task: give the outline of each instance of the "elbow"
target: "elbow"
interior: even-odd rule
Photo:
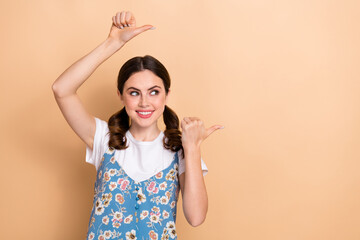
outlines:
[[[59,84],[58,85],[55,81],[52,85],[52,90],[54,94],[55,98],[60,98],[70,95],[60,87]]]
[[[52,86],[52,90],[56,98],[57,97],[61,94],[59,94],[59,89],[56,83],[53,83]]]
[[[205,217],[190,220],[189,223],[192,227],[197,227],[201,225],[205,220],[206,216],[203,216]]]

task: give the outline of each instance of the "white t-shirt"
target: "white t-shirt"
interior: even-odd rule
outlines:
[[[137,141],[128,130],[126,133],[128,148],[121,150],[116,150],[114,155],[115,159],[127,174],[131,178],[136,181],[142,181],[151,177],[169,166],[174,159],[175,153],[163,147],[163,141],[164,133],[160,132],[159,136],[152,141]],[[95,117],[96,123],[96,130],[93,145],[93,150],[86,145],[86,162],[94,165],[98,171],[98,168],[103,154],[108,150],[109,134],[108,124],[107,122]],[[179,176],[185,171],[185,159],[182,158],[181,149],[178,153],[179,163]],[[204,177],[207,173],[208,169],[201,157],[201,166]]]

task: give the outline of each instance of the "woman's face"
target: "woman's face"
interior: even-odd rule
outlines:
[[[124,84],[123,94],[118,93],[122,102],[125,107],[127,113],[131,120],[132,127],[141,128],[147,128],[157,126],[157,120],[162,116],[165,106],[167,103],[168,96],[165,91],[164,85],[162,79],[157,76],[148,69],[132,74],[128,80]]]

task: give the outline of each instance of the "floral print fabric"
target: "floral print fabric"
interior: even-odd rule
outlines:
[[[169,166],[146,180],[138,182],[129,177],[117,162],[114,157],[115,151],[109,148],[104,154],[97,172],[97,176],[94,188],[93,208],[91,214],[88,227],[87,239],[90,240],[94,239],[99,240],[111,239],[124,240],[152,240],[177,239],[177,235],[175,225],[176,220],[177,202],[179,194],[178,165],[179,164],[178,153],[175,153],[174,158]]]

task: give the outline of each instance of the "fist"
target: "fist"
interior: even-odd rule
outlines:
[[[184,148],[193,146],[198,147],[199,147],[202,142],[203,141],[212,133],[216,130],[224,128],[220,125],[215,125],[207,129],[205,127],[203,121],[196,117],[186,117],[181,121],[182,135],[182,144]]]
[[[152,29],[153,29],[153,25],[145,25],[141,27],[136,27],[136,20],[134,15],[129,11],[124,11],[116,13],[116,15],[112,17],[112,24],[109,35],[108,37],[120,42],[124,44],[125,43],[137,35],[147,30]]]

